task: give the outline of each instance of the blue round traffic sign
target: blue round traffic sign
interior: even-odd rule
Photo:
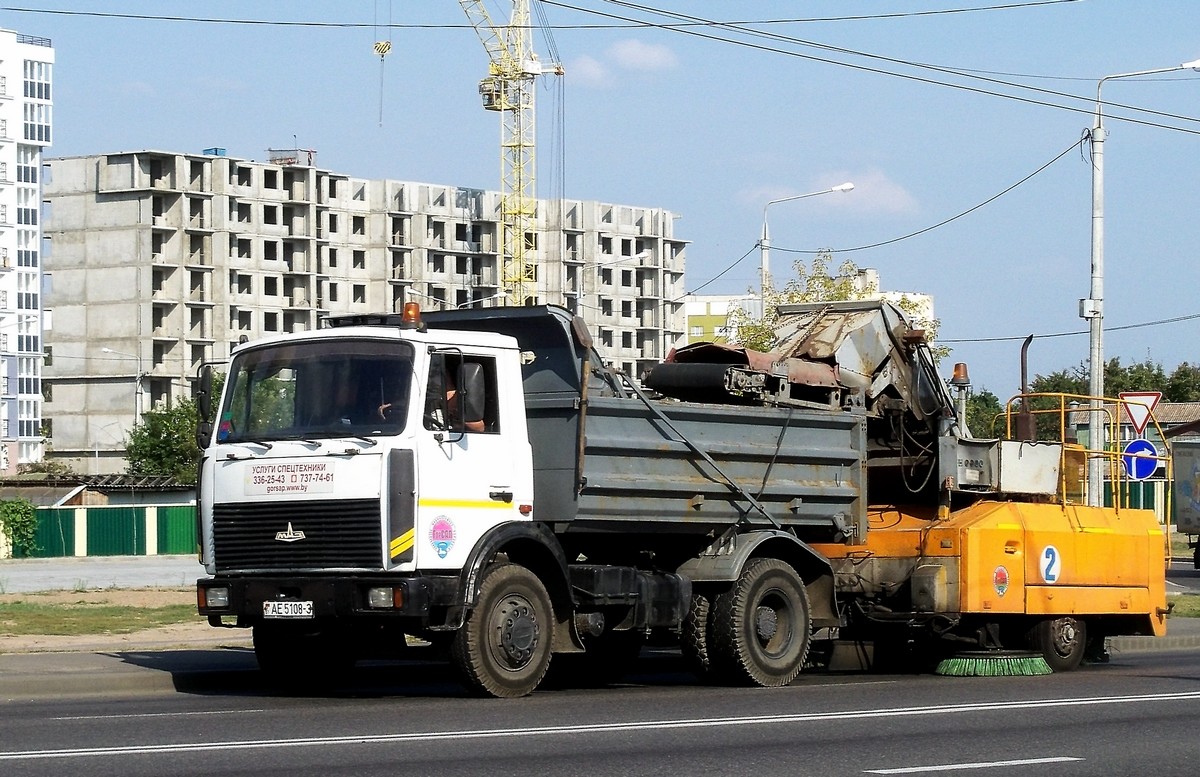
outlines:
[[[1143,480],[1152,476],[1157,469],[1159,464],[1158,453],[1154,445],[1147,440],[1139,438],[1131,441],[1125,446],[1122,455],[1122,463],[1129,478],[1137,480]]]

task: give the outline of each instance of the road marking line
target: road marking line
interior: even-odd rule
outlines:
[[[50,720],[59,721],[99,720],[122,719],[195,716],[264,713],[266,709],[249,709],[245,710],[227,710],[157,713],[118,714],[114,715],[64,716],[50,718]]]
[[[1045,757],[1043,758],[1017,759],[1001,761],[983,762],[973,762],[915,767],[905,767],[867,770],[863,773],[887,775],[896,774],[909,774],[967,769],[975,769],[996,767],[1058,763],[1081,761],[1086,759],[1074,757]]]
[[[488,729],[303,738],[156,744],[46,750],[0,751],[0,761],[119,756],[134,754],[173,754],[195,752],[326,746],[440,742],[523,737],[553,736],[662,730],[716,728],[807,723],[839,722],[849,720],[960,714],[967,712],[989,712],[1171,701],[1200,701],[1200,691],[1172,693],[1052,699],[1037,699],[1007,702],[980,702],[949,705],[879,709],[862,709],[823,713],[801,713],[760,717],[737,717],[643,721],[500,729]]]

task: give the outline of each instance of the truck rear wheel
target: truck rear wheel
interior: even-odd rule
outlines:
[[[712,666],[709,653],[708,636],[712,600],[706,594],[693,594],[689,611],[681,626],[680,646],[684,660],[690,670],[702,679],[712,679]]]
[[[805,585],[791,566],[777,559],[756,559],[747,565],[732,588],[715,599],[710,614],[709,651],[714,670],[721,676],[731,681],[771,687],[787,685],[799,675],[808,652],[811,635],[810,603]]]
[[[1073,617],[1066,616],[1058,618],[1050,618],[1039,621],[1028,633],[1029,645],[1040,652],[1053,671],[1058,672],[1074,670],[1080,665],[1087,646],[1087,630],[1084,622]]]
[[[528,695],[539,685],[550,663],[553,623],[553,609],[546,589],[533,573],[521,566],[505,563],[493,566],[486,571],[480,586],[478,602],[467,616],[451,645],[451,658],[465,685],[474,693],[501,698],[513,698]]]

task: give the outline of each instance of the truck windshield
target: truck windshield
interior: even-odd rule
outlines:
[[[332,339],[326,341],[267,346],[240,353],[232,362],[216,435],[218,442],[260,441],[396,434],[404,430],[413,376],[411,344],[392,341]]]

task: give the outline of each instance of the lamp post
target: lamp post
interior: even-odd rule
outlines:
[[[760,249],[760,295],[763,309],[761,314],[765,317],[767,304],[766,295],[769,273],[769,261],[770,241],[767,214],[768,209],[771,205],[835,192],[847,192],[854,189],[854,183],[847,182],[842,184],[818,191],[771,200],[764,205],[762,231],[759,245]]]
[[[136,373],[134,383],[134,426],[140,421],[142,401],[142,381],[144,377],[144,373],[142,369],[142,360],[140,355],[118,351],[104,346],[101,350],[104,353],[136,360]]]
[[[1089,405],[1089,447],[1095,450],[1103,450],[1105,446],[1105,424],[1103,411],[1104,381],[1103,324],[1104,236],[1104,210],[1103,151],[1106,132],[1103,126],[1101,91],[1106,81],[1192,69],[1200,71],[1200,59],[1175,66],[1110,75],[1100,79],[1097,84],[1094,125],[1089,134],[1092,153],[1092,197],[1091,272],[1089,298],[1080,300],[1080,316],[1089,322],[1089,393],[1091,397]],[[1093,456],[1089,459],[1088,474],[1088,505],[1103,506],[1103,457]]]
[[[448,301],[416,290],[410,287],[406,289],[406,295],[421,297],[439,305],[442,310],[446,309],[449,305]]]
[[[469,308],[475,305],[492,300],[502,298],[508,296],[506,292],[501,292],[492,295],[470,300],[455,306],[456,309],[460,309]]]

